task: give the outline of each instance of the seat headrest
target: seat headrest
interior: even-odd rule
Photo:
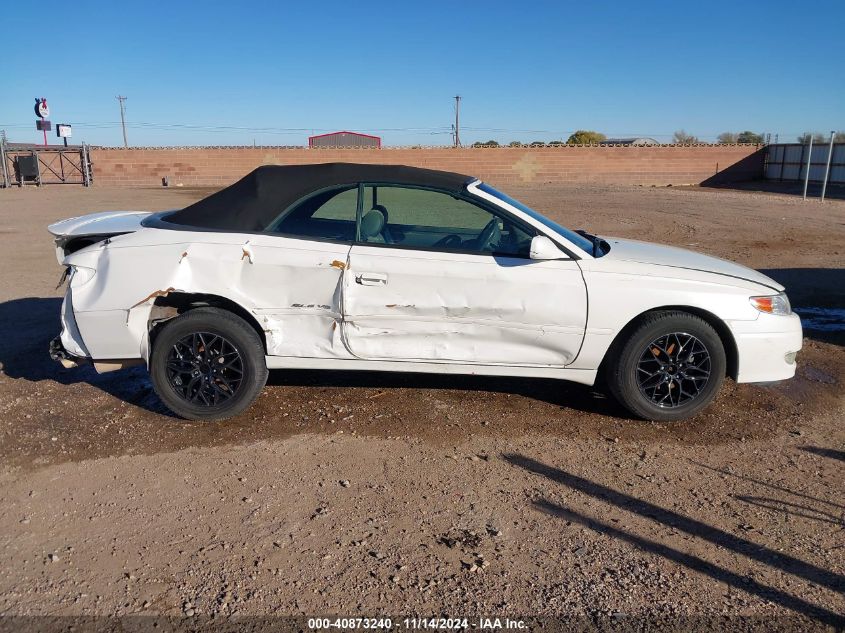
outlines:
[[[383,214],[379,211],[374,209],[367,212],[361,219],[361,237],[363,240],[380,235],[384,227],[385,220]]]

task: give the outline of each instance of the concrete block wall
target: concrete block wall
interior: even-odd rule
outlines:
[[[222,186],[230,184],[256,167],[267,164],[302,164],[332,162],[346,162],[400,164],[457,172],[476,176],[496,186],[537,183],[591,183],[652,185],[717,184],[761,178],[763,173],[763,150],[756,145],[693,145],[685,146],[576,146],[501,148],[447,148],[320,149],[257,147],[129,148],[91,148],[95,186],[161,186],[163,177],[167,177],[171,186]]]

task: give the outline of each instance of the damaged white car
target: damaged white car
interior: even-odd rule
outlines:
[[[242,412],[257,398],[272,368],[311,368],[548,377],[592,385],[600,375],[613,395],[636,416],[654,420],[676,420],[697,414],[712,400],[726,374],[741,382],[769,382],[793,377],[802,340],[801,324],[778,283],[755,271],[730,262],[676,248],[570,231],[473,177],[404,166],[323,164],[261,167],[233,185],[183,209],[164,213],[128,212],[101,213],[64,220],[49,227],[70,279],[62,308],[62,332],[51,344],[51,356],[68,366],[91,361],[99,371],[146,363],[159,398],[177,414],[191,420],[220,420]]]

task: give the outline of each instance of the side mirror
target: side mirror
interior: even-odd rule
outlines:
[[[570,259],[549,237],[542,235],[537,235],[532,240],[530,244],[530,259],[535,260],[547,260]]]

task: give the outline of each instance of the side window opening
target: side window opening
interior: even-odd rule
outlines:
[[[282,213],[270,225],[266,232],[286,235],[345,241],[353,241],[355,236],[358,190],[357,185],[347,185],[315,193]]]
[[[396,245],[401,247],[471,252],[517,257],[528,257],[533,232],[505,216],[499,216],[462,198],[446,193],[424,189],[387,185],[366,185],[364,188],[360,240],[367,243]]]

